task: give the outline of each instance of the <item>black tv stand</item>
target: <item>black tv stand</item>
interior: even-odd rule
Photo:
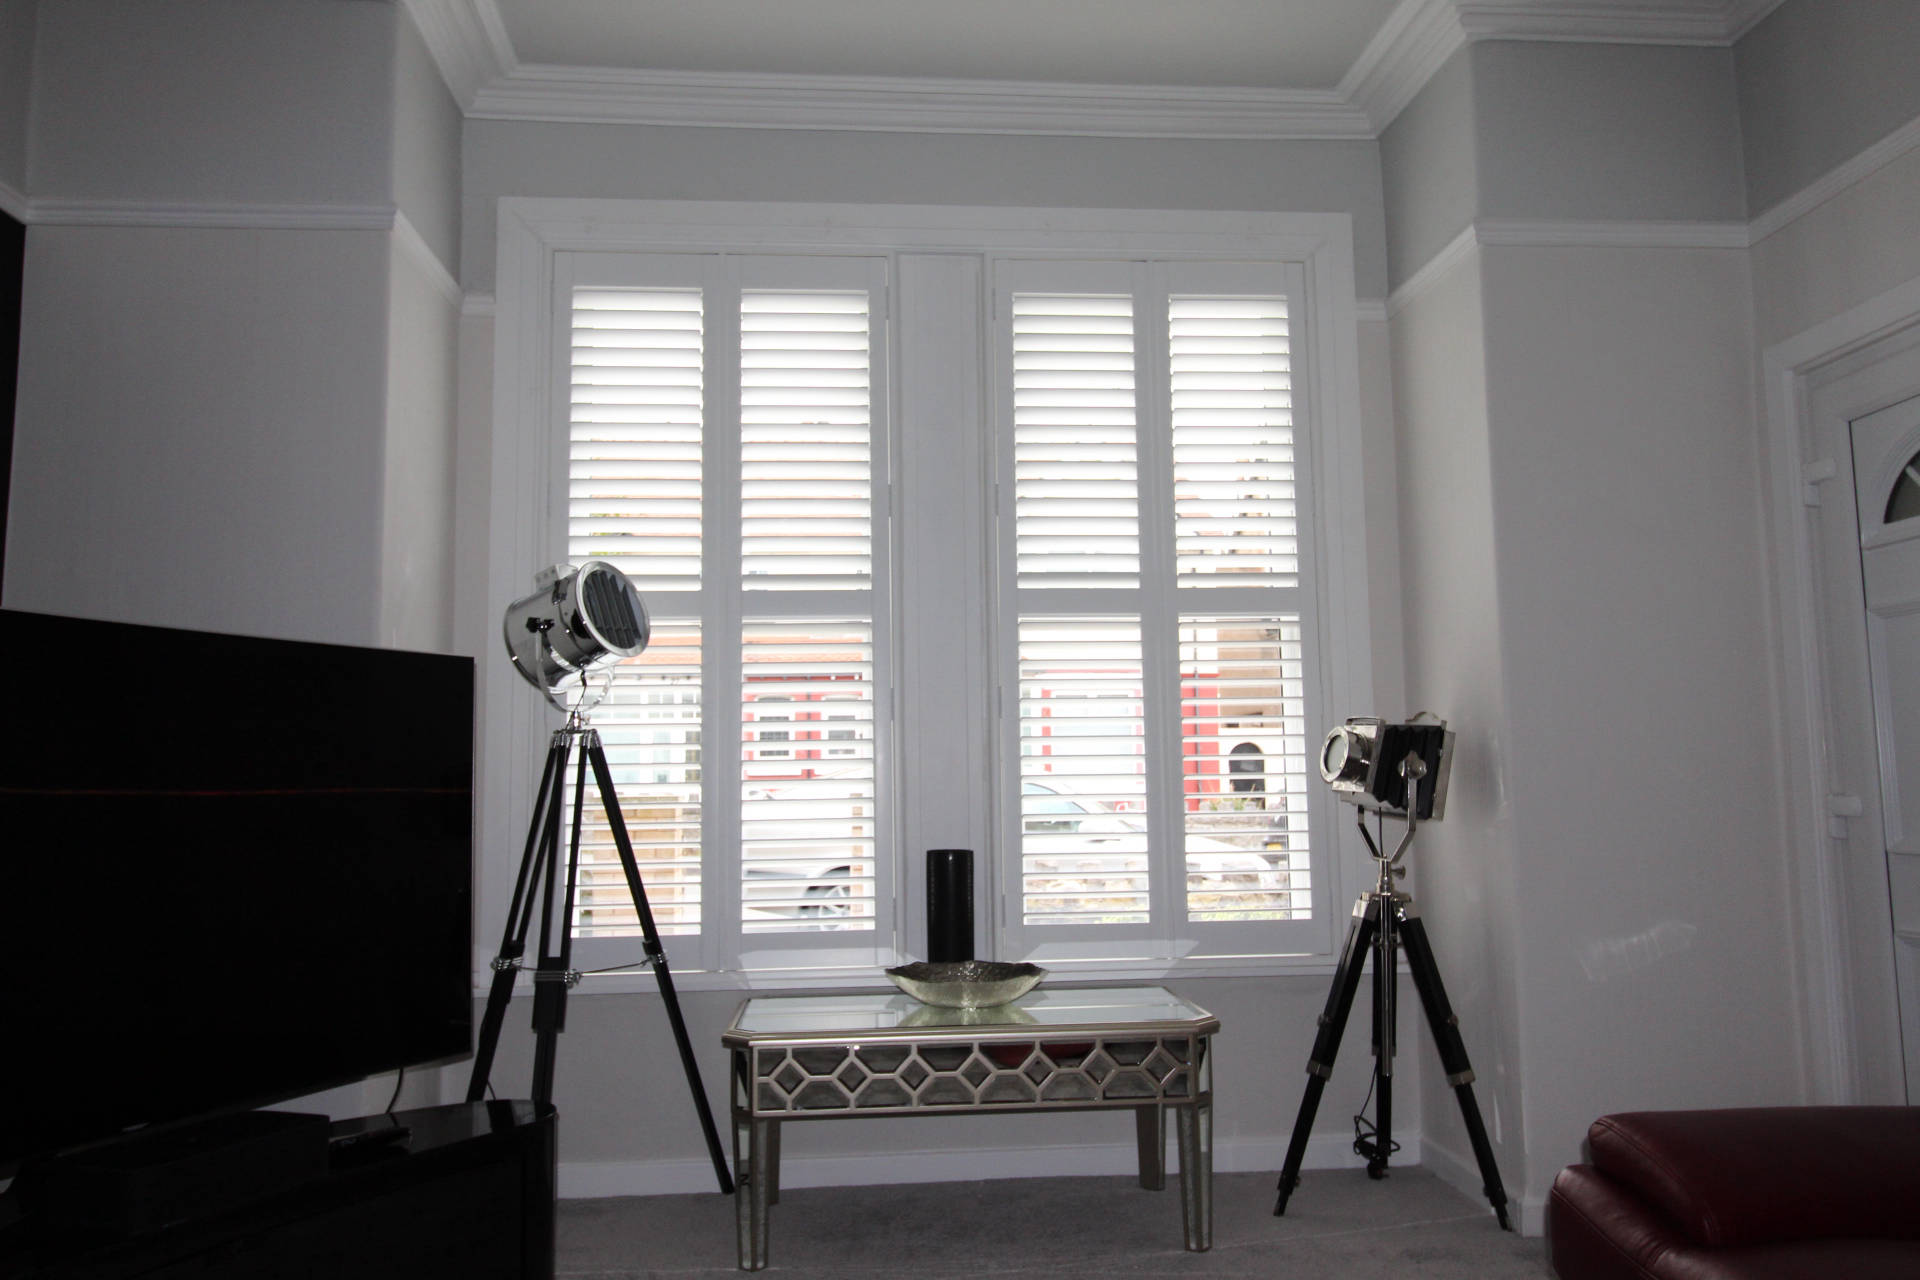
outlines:
[[[52,1231],[29,1216],[0,1232],[0,1277],[42,1280],[130,1280],[134,1277],[236,1280],[261,1276],[369,1280],[551,1280],[554,1269],[554,1213],[557,1161],[555,1113],[525,1100],[453,1104],[333,1123],[327,1173],[293,1190],[224,1213],[114,1240],[95,1232]]]

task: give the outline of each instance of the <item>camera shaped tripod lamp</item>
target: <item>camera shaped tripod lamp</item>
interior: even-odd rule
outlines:
[[[1309,1077],[1279,1180],[1275,1216],[1283,1215],[1289,1198],[1300,1181],[1299,1171],[1316,1114],[1368,957],[1373,960],[1372,1019],[1374,1120],[1356,1115],[1354,1150],[1365,1159],[1369,1177],[1384,1179],[1396,1144],[1392,1139],[1392,1082],[1395,1045],[1397,957],[1402,948],[1470,1138],[1487,1195],[1502,1229],[1511,1229],[1505,1192],[1471,1086],[1475,1076],[1413,898],[1393,886],[1419,823],[1443,816],[1455,735],[1440,721],[1422,717],[1395,724],[1369,716],[1349,719],[1329,732],[1321,752],[1321,774],[1339,799],[1356,806],[1359,831],[1379,869],[1375,887],[1358,898],[1307,1068]],[[1365,818],[1370,811],[1383,832],[1387,816],[1405,821],[1405,834],[1389,855],[1368,831]]]
[[[564,1027],[566,995],[582,975],[572,968],[572,926],[577,890],[584,799],[589,767],[642,930],[646,963],[652,966],[722,1194],[734,1189],[598,732],[587,725],[586,713],[607,695],[615,662],[642,653],[652,632],[644,604],[624,572],[609,560],[589,560],[581,564],[557,564],[536,576],[536,590],[506,606],[502,627],[508,655],[516,670],[568,719],[552,734],[480,1029],[466,1098],[483,1102],[503,1022],[521,967],[532,917],[540,921],[532,1019],[536,1042],[532,1094],[537,1105],[550,1105],[558,1035]],[[564,868],[560,864],[564,781],[569,758],[575,759],[573,815]]]

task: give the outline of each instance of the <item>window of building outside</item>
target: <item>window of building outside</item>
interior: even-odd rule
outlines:
[[[856,980],[909,958],[915,911],[893,762],[938,727],[898,719],[897,653],[918,641],[895,608],[901,577],[978,574],[991,608],[983,686],[970,690],[995,816],[975,871],[991,953],[1095,977],[1184,964],[1225,972],[1328,959],[1336,939],[1329,903],[1341,874],[1324,787],[1308,782],[1331,685],[1368,677],[1328,662],[1363,612],[1328,605],[1326,528],[1342,500],[1320,458],[1330,420],[1355,425],[1314,398],[1334,382],[1307,362],[1319,316],[1303,252],[1263,258],[1205,236],[1122,258],[1100,240],[1015,249],[975,244],[977,291],[947,301],[987,320],[975,353],[915,350],[917,327],[900,324],[898,245],[873,229],[809,252],[728,244],[598,248],[589,234],[543,251],[546,309],[525,302],[522,349],[548,354],[546,532],[550,560],[606,559],[630,574],[654,622],[652,644],[615,668],[611,693],[594,712],[654,914],[678,977],[795,983]],[[970,359],[985,419],[968,439],[993,510],[980,547],[920,538],[907,560],[894,459],[915,443],[895,426],[931,416],[893,398],[902,360]],[[589,805],[576,929],[581,941],[631,939],[639,927],[605,822]]]

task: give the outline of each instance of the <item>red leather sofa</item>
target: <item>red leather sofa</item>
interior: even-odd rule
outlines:
[[[1550,1257],[1559,1280],[1868,1280],[1920,1278],[1920,1107],[1795,1107],[1626,1113],[1602,1117],[1589,1129],[1589,1162],[1564,1169],[1552,1188],[1547,1213]]]

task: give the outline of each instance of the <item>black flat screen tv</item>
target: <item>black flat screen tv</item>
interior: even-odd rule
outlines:
[[[0,610],[0,1029],[0,1168],[123,1133],[287,1100],[397,1068],[457,1057],[471,1051],[473,662],[462,657],[213,634]]]

